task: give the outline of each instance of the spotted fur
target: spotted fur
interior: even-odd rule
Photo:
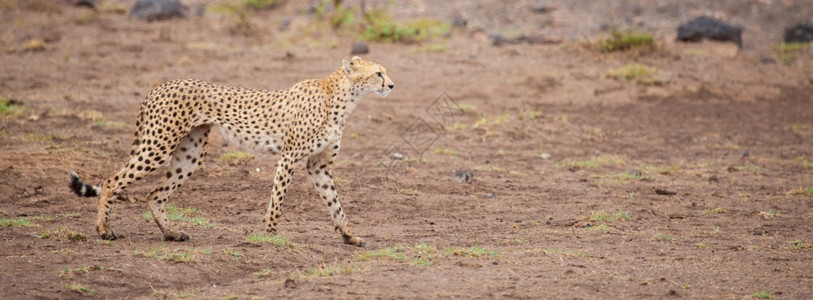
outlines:
[[[165,166],[163,182],[154,188],[146,197],[154,219],[163,234],[165,240],[184,241],[190,238],[186,233],[172,230],[168,222],[165,205],[171,193],[182,185],[203,162],[211,127],[219,127],[226,137],[243,147],[261,154],[271,153],[280,155],[266,217],[266,231],[275,234],[284,198],[293,176],[295,163],[307,158],[307,171],[324,204],[328,207],[336,228],[348,244],[363,246],[365,242],[352,234],[340,204],[331,172],[331,166],[339,151],[343,129],[348,117],[362,97],[371,91],[385,98],[394,86],[382,65],[354,56],[350,62],[342,59],[342,67],[326,78],[301,81],[288,89],[271,91],[217,85],[199,80],[177,80],[160,85],[148,94],[137,118],[133,146],[128,160],[116,174],[95,187],[82,183],[76,173],[70,173],[70,188],[76,195],[88,197],[100,196],[96,226],[98,234],[104,239],[113,240],[117,237],[108,224],[113,200],[132,183]]]

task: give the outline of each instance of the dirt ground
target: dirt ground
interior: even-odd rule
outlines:
[[[718,1],[705,8],[702,1],[661,1],[657,7],[646,1],[563,1],[542,15],[531,10],[535,2],[407,1],[391,4],[394,15],[401,18],[432,17],[450,20],[458,9],[469,22],[469,29],[455,29],[449,38],[422,44],[373,43],[366,57],[386,65],[396,87],[387,99],[368,94],[350,118],[334,173],[345,210],[355,232],[369,242],[365,249],[343,244],[300,165],[284,205],[278,240],[253,244],[251,238],[263,232],[276,157],[232,161],[224,157],[237,150],[214,131],[206,163],[170,200],[187,214],[172,224],[191,235],[190,242],[163,242],[158,228],[149,218],[144,197],[160,178],[153,176],[129,188],[127,198],[115,204],[111,226],[124,237],[113,242],[99,241],[94,229],[96,199],[74,197],[67,187],[67,172],[74,169],[88,183],[99,184],[126,160],[139,105],[150,88],[174,78],[198,78],[222,84],[269,89],[285,88],[300,80],[325,76],[340,66],[354,40],[339,32],[323,32],[310,39],[299,34],[308,27],[307,3],[293,2],[254,15],[249,35],[233,33],[230,17],[209,11],[202,15],[151,23],[129,19],[113,5],[128,7],[133,1],[109,2],[97,13],[59,1],[0,1],[0,95],[17,105],[0,119],[0,298],[313,298],[750,298],[811,299],[813,295],[813,63],[808,52],[786,63],[772,50],[787,23],[811,20],[807,1]],[[703,12],[747,24],[744,49],[725,43],[676,44],[673,25]],[[600,28],[615,19],[655,31],[659,49],[645,53],[600,53],[582,45],[607,33]],[[632,62],[658,68],[660,85],[643,85],[607,78],[606,72]],[[536,30],[563,43],[492,46],[483,31],[524,32]],[[452,181],[454,170],[471,170],[471,184]],[[182,1],[195,8],[207,1]]]

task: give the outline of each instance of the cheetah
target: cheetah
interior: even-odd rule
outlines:
[[[171,193],[182,185],[204,161],[210,130],[217,125],[227,139],[253,152],[261,154],[280,154],[273,182],[271,198],[265,217],[265,231],[275,235],[282,204],[293,177],[295,163],[306,158],[307,173],[331,215],[336,229],[341,235],[345,243],[363,247],[366,241],[353,235],[348,226],[345,214],[341,207],[330,168],[339,152],[343,129],[348,118],[363,96],[372,92],[383,98],[389,95],[394,86],[385,67],[375,62],[354,56],[349,62],[343,59],[341,67],[326,78],[302,81],[287,89],[272,91],[218,85],[199,80],[178,80],[165,83],[152,90],[141,106],[137,118],[133,144],[128,161],[116,174],[96,186],[83,183],[75,172],[70,172],[70,188],[77,195],[87,197],[99,197],[96,225],[97,233],[105,240],[115,240],[117,236],[108,223],[114,199],[130,185],[166,165],[165,179],[148,194],[146,199],[155,221],[167,241],[185,241],[190,238],[185,232],[172,230],[168,221],[165,206]]]

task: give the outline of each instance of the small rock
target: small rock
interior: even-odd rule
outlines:
[[[677,193],[676,191],[660,188],[658,188],[655,190],[656,194],[663,195],[676,195]]]
[[[742,152],[742,156],[744,157],[748,157],[750,154],[751,153],[747,150],[746,150]]]
[[[708,181],[711,182],[718,182],[720,181],[718,177],[715,175],[713,175],[709,177]]]
[[[544,159],[546,160],[551,158],[551,154],[547,153],[542,153],[541,155],[540,153],[540,158]]]
[[[490,33],[492,34],[488,34],[488,38],[490,39],[493,46],[500,46],[504,44],[508,44],[513,42],[510,40],[505,38],[502,34],[498,33]]]
[[[368,54],[370,50],[368,44],[363,42],[357,42],[352,44],[351,51],[350,55],[364,54]]]
[[[473,175],[472,171],[466,170],[456,170],[451,178],[455,181],[461,183],[471,183]]]
[[[700,42],[703,38],[718,41],[728,41],[733,42],[742,48],[742,34],[743,28],[739,26],[729,24],[721,20],[710,17],[702,16],[683,24],[678,27],[677,40],[687,42]]]
[[[768,57],[763,57],[760,59],[760,63],[765,64],[775,64],[777,63],[776,59]]]
[[[773,218],[775,216],[767,212],[761,211],[759,214],[760,219],[764,220],[768,220]]]
[[[787,28],[785,31],[784,38],[784,43],[800,43],[809,42],[813,41],[813,23],[809,23],[807,24],[799,24],[791,28]]]
[[[543,4],[538,4],[531,8],[535,13],[542,14],[547,13],[547,12],[551,11],[551,7]]]
[[[467,25],[467,20],[462,17],[463,16],[457,15],[452,19],[451,23],[452,27],[465,28]]]
[[[137,0],[130,10],[130,17],[134,17],[141,20],[151,21],[169,19],[175,17],[185,17],[189,9],[177,0]]]
[[[404,158],[404,155],[402,153],[398,152],[395,152],[390,155],[393,159],[395,159],[400,160]]]
[[[496,194],[492,192],[488,192],[486,195],[486,197],[494,199],[495,197],[496,199]]]

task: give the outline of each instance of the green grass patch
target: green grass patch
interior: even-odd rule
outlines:
[[[87,241],[87,237],[84,233],[74,231],[64,226],[58,226],[57,228],[51,231],[45,231],[40,233],[35,237],[42,239],[49,239],[53,238],[61,240],[70,241]]]
[[[654,179],[652,176],[646,175],[639,171],[626,171],[621,173],[613,175],[605,175],[599,180],[599,184],[606,184],[610,183],[619,184],[624,184],[628,183],[632,181],[638,181],[646,179],[650,180]]]
[[[275,8],[281,1],[277,0],[228,0],[215,5],[211,6],[211,11],[224,14],[232,18],[232,23],[228,30],[234,34],[239,34],[248,35],[253,31],[252,19],[255,11],[271,9]]]
[[[23,117],[31,114],[31,109],[26,106],[19,105],[16,101],[7,99],[1,96],[0,97],[0,117]]]
[[[695,244],[695,248],[698,249],[707,249],[709,247],[708,244],[707,244],[703,242],[699,242]]]
[[[609,70],[605,73],[605,77],[623,81],[629,81],[645,85],[660,85],[664,83],[664,81],[658,77],[659,71],[658,69],[644,65],[635,63],[631,63],[621,67]]]
[[[98,265],[91,265],[75,268],[70,268],[66,267],[56,274],[58,277],[64,279],[72,279],[79,274],[86,274],[92,271],[101,270],[105,270],[105,267]]]
[[[244,255],[240,252],[232,249],[226,248],[227,249],[223,249],[223,253],[227,255],[232,257],[237,260],[241,259],[243,256]]]
[[[422,193],[419,190],[415,189],[400,189],[400,188],[395,191],[398,194],[412,196],[418,196]]]
[[[354,24],[356,20],[356,12],[351,8],[345,6],[338,1],[321,0],[315,8],[315,16],[317,20],[326,20],[332,28],[337,29],[341,27],[349,26]],[[332,10],[328,9],[335,4]]]
[[[589,218],[592,221],[597,222],[608,221],[610,220],[610,216],[607,212],[603,211],[599,211],[601,212],[594,212],[590,213]]]
[[[498,256],[498,252],[493,250],[488,249],[480,246],[473,246],[469,248],[450,247],[445,249],[444,252],[453,256],[468,257],[483,257],[487,256],[496,258]]]
[[[0,219],[0,227],[27,227],[38,226],[37,224],[33,223],[30,219],[26,218],[15,218],[11,219],[7,218],[4,218]]]
[[[211,251],[198,248],[187,248],[189,247],[172,249],[165,246],[161,246],[153,249],[144,251],[140,250],[133,250],[133,256],[137,256],[151,258],[172,263],[193,263],[197,261],[199,255],[207,255],[211,253]]]
[[[468,103],[458,103],[458,108],[465,112],[474,111],[478,110],[477,109],[476,105]]]
[[[721,208],[717,208],[704,210],[700,213],[704,214],[724,214],[728,212],[727,209],[723,208],[719,207]]]
[[[462,130],[467,128],[469,127],[465,124],[456,122],[448,125],[444,125],[444,129],[449,132],[454,131]]]
[[[774,50],[778,58],[784,63],[789,63],[797,59],[805,53],[810,47],[809,43],[781,43],[774,46]]]
[[[16,101],[7,99],[3,97],[0,97],[0,117],[22,117],[31,114],[31,108],[26,106],[19,105]]]
[[[654,48],[654,41],[652,33],[637,33],[629,31],[620,31],[613,29],[609,38],[601,40],[597,44],[598,49],[603,52],[607,52],[624,51],[634,49],[650,49]]]
[[[771,299],[774,297],[771,292],[765,291],[761,291],[763,292],[757,292],[752,295],[754,298],[763,299]]]
[[[595,222],[601,222],[624,221],[629,221],[634,219],[630,213],[626,211],[619,210],[615,214],[611,214],[605,211],[591,212],[587,217],[590,221]]]
[[[807,243],[802,240],[795,240],[797,241],[788,242],[792,245],[788,248],[795,250],[806,250],[811,249],[811,244],[809,243]]]
[[[238,165],[243,164],[254,159],[255,157],[254,155],[248,152],[244,151],[232,151],[222,154],[219,161],[223,162]]]
[[[285,238],[281,236],[276,235],[272,235],[265,233],[250,233],[245,239],[246,242],[256,245],[269,244],[274,246],[278,248],[297,248],[297,246]]]
[[[79,212],[67,212],[65,213],[61,213],[60,215],[61,217],[70,218],[77,218],[81,217],[81,213]]]
[[[620,221],[629,221],[634,220],[634,217],[627,211],[620,211],[620,210],[616,212],[614,216],[615,220]]]
[[[364,40],[380,42],[420,42],[443,36],[449,33],[451,28],[451,24],[447,22],[443,22],[436,19],[418,19],[405,23],[395,21],[389,13],[384,8],[375,8],[366,12],[362,12],[366,26],[362,31],[360,38]]]
[[[82,284],[78,283],[73,283],[71,284],[66,287],[70,290],[81,293],[82,294],[90,294],[94,292],[94,291],[86,287]]]
[[[674,165],[666,166],[651,166],[645,167],[648,172],[663,175],[667,175],[679,172],[681,170],[681,166],[678,164],[672,164]]]
[[[167,216],[170,221],[178,221],[190,223],[202,227],[210,227],[215,225],[207,218],[203,217],[201,212],[197,208],[189,207],[185,208],[177,206],[171,203],[167,203],[165,207]],[[142,212],[142,218],[146,221],[153,221],[153,216],[150,210]]]
[[[674,238],[670,235],[658,233],[657,233],[653,235],[653,240],[659,241],[662,242],[673,242],[674,240]]]
[[[510,120],[515,116],[509,113],[503,113],[503,114],[483,116],[479,117],[470,127],[472,129],[482,129],[487,131],[488,129],[493,128],[500,126]]]
[[[447,155],[451,155],[452,156],[457,155],[457,151],[453,149],[443,148],[434,148],[432,151],[437,154]]]
[[[312,269],[308,271],[306,277],[310,278],[327,277],[331,276],[344,274],[348,274],[362,270],[362,268],[358,266],[340,265],[332,264],[334,265],[324,265],[318,268]]]
[[[174,294],[175,297],[178,298],[186,298],[193,297],[196,295],[192,292],[184,290],[183,290]]]
[[[415,266],[430,266],[438,259],[450,256],[474,258],[489,257],[498,257],[498,252],[479,246],[473,246],[468,248],[458,247],[447,247],[443,251],[439,251],[437,247],[421,243],[410,247],[398,246],[394,246],[371,251],[367,251],[363,252],[357,256],[360,261],[380,260],[409,261],[409,264]],[[516,239],[511,242],[524,243],[521,239]]]
[[[800,187],[796,189],[794,189],[792,190],[787,193],[787,195],[800,195],[813,196],[813,187]]]
[[[612,228],[605,224],[598,224],[600,225],[590,226],[585,229],[592,231],[596,231],[596,230],[605,232],[609,232],[613,229]]]
[[[803,168],[808,169],[813,169],[813,162],[811,162],[806,158],[803,156],[799,156],[794,159],[799,162],[800,162]]]
[[[759,170],[760,169],[759,166],[753,165],[745,165],[740,167],[740,169],[744,171],[754,172]]]

